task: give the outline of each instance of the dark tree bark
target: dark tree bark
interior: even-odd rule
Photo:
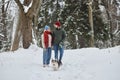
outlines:
[[[21,40],[22,38],[23,48],[27,49],[30,45],[32,42],[32,30],[33,26],[32,24],[33,22],[34,24],[33,19],[36,19],[36,17],[38,14],[41,3],[42,0],[24,0],[24,4],[26,4],[24,6],[29,6],[32,1],[32,5],[26,13],[24,12],[23,4],[21,4],[19,0],[15,0],[15,1],[17,4],[19,8],[19,18],[17,28],[15,35],[15,37],[12,48],[13,51],[18,49],[19,47],[20,38]],[[27,1],[29,2],[26,2]]]

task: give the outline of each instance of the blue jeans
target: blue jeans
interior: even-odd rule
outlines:
[[[47,49],[43,49],[43,64],[49,65],[51,57],[51,48],[45,48]]]
[[[64,47],[63,46],[61,47],[58,45],[54,45],[55,58],[56,60],[61,61],[63,56],[64,51]],[[58,50],[60,54],[58,59],[58,57]]]

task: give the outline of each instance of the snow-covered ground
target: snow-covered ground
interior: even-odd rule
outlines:
[[[87,48],[72,50],[65,50],[65,52],[63,60],[63,66],[57,71],[53,71],[51,65],[50,66],[50,67],[43,68],[42,65],[42,49],[34,45],[33,45],[28,49],[24,49],[20,48],[20,49],[14,52],[10,52],[0,53],[0,80],[120,80],[120,46],[115,47],[113,48],[105,49],[91,48]],[[52,56],[54,55],[53,53]]]

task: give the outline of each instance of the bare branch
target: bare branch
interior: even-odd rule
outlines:
[[[10,2],[10,0],[7,4],[5,11],[6,12],[8,8]]]
[[[41,0],[33,0],[32,5],[29,9],[27,13],[27,17],[29,14],[29,17],[36,16],[36,15],[38,12],[41,2]]]
[[[19,8],[23,13],[24,11],[24,10],[23,6],[19,0],[14,0],[17,4]]]
[[[0,5],[0,7],[1,7],[11,1],[6,1],[5,3]]]

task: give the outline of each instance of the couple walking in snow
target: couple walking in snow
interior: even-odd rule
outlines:
[[[51,47],[53,46],[54,52],[54,59],[58,61],[59,64],[62,64],[62,59],[64,51],[64,42],[65,36],[66,38],[65,32],[61,27],[61,25],[59,21],[58,21],[54,23],[54,26],[55,28],[53,32],[51,32],[50,27],[46,25],[44,29],[44,31],[41,37],[42,41],[43,51],[43,67],[48,66],[49,66],[51,57],[51,51],[52,51]]]

